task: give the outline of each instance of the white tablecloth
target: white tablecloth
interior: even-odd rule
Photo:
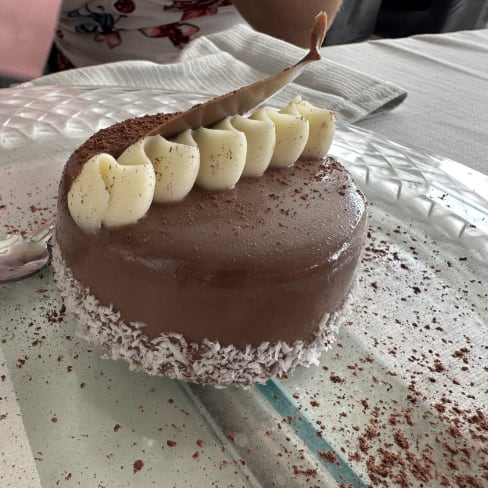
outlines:
[[[423,35],[400,39],[387,39],[355,44],[328,47],[324,49],[324,57],[400,85],[408,91],[408,97],[399,107],[388,113],[358,122],[360,126],[377,132],[395,141],[414,145],[426,151],[453,159],[488,175],[488,29],[436,35]]]
[[[0,345],[0,488],[40,488],[40,482],[23,423],[21,413],[7,367],[6,361]]]

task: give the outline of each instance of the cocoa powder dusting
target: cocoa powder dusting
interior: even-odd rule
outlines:
[[[133,473],[135,474],[142,470],[142,469],[144,466],[144,462],[141,460],[136,460],[133,465]]]

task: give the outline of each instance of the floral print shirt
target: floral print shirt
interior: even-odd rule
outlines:
[[[180,52],[194,37],[222,30],[242,21],[231,0],[64,0],[55,42],[59,54],[58,63],[60,68],[78,67],[122,60],[141,59],[164,63],[173,62]]]

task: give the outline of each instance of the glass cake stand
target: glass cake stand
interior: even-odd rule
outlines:
[[[43,486],[94,486],[98,487],[315,486],[437,486],[445,480],[486,484],[486,440],[488,299],[485,284],[488,273],[488,178],[457,163],[391,142],[362,129],[340,125],[331,151],[353,174],[369,200],[370,230],[357,286],[344,312],[345,321],[334,348],[324,353],[319,367],[299,368],[294,374],[249,389],[204,387],[128,371],[127,363],[104,360],[102,351],[75,337],[75,320],[66,313],[54,285],[50,268],[22,281],[0,285],[0,345],[13,386],[37,472]],[[202,95],[103,87],[39,87],[0,90],[0,230],[28,232],[54,216],[58,179],[67,156],[91,133],[124,118],[153,112],[181,110],[205,99]],[[5,439],[0,448],[0,461],[8,448]]]

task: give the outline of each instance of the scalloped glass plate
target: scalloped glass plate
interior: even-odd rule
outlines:
[[[488,299],[485,284],[488,273],[488,178],[460,164],[393,143],[359,128],[339,126],[331,152],[350,169],[370,202],[370,231],[357,287],[347,307],[337,344],[323,356],[321,364],[248,390],[233,388],[218,390],[130,372],[125,363],[102,360],[102,352],[75,337],[73,319],[65,313],[48,268],[29,279],[0,286],[0,342],[20,406],[27,435],[43,486],[200,486],[368,486],[437,486],[443,483],[481,485],[486,482],[487,368]],[[118,120],[147,113],[180,110],[206,99],[206,95],[104,87],[38,87],[0,90],[0,230],[29,231],[54,216],[58,178],[68,154],[91,133]]]

